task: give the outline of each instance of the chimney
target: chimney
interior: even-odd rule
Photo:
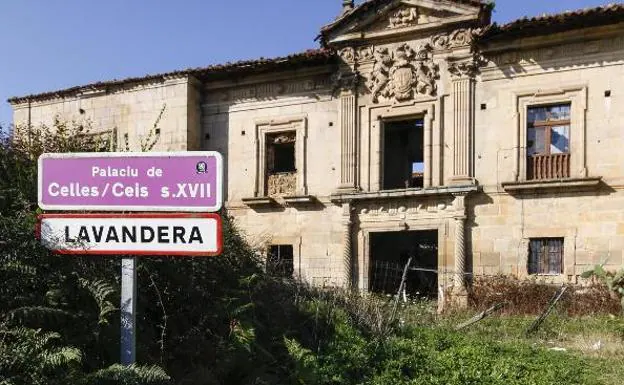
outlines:
[[[354,0],[342,0],[342,15],[343,15],[348,12],[354,8]]]

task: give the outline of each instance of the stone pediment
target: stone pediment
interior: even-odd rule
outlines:
[[[369,0],[341,17],[333,23],[323,28],[322,35],[326,44],[333,45],[349,44],[355,41],[361,41],[392,38],[393,35],[403,35],[407,33],[420,33],[425,34],[429,31],[434,32],[445,28],[454,29],[460,24],[469,25],[485,24],[489,22],[490,8],[478,1],[464,0]]]

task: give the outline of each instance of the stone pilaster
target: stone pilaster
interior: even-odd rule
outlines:
[[[454,184],[473,184],[474,181],[472,145],[473,139],[475,105],[474,100],[474,92],[475,84],[474,79],[477,69],[477,63],[471,59],[470,61],[460,62],[454,62],[449,64],[449,71],[452,76],[453,130],[453,174],[451,179]]]
[[[351,288],[353,280],[352,273],[352,231],[351,208],[351,203],[343,203],[342,207],[343,209],[342,225],[343,235],[343,270],[344,288]]]
[[[352,47],[344,47],[339,53],[344,65],[332,76],[333,90],[334,94],[338,95],[340,102],[340,127],[341,149],[340,174],[340,183],[337,189],[346,192],[357,191],[357,118],[358,88],[360,84],[361,77],[357,69],[358,65],[359,53]]]
[[[357,94],[351,90],[341,92],[340,100],[341,140],[341,179],[340,190],[356,190],[357,186],[356,181],[356,174],[357,170],[356,166],[357,144]]]

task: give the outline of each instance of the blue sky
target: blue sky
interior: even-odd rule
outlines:
[[[116,79],[250,58],[280,56],[318,46],[314,40],[321,26],[332,20],[340,12],[341,0],[55,0],[0,0],[0,46],[3,54],[0,58],[0,125],[6,126],[13,119],[6,98],[49,91],[98,81]],[[528,15],[532,16],[606,4],[610,0],[562,0],[540,1],[496,0],[495,22],[502,23]]]

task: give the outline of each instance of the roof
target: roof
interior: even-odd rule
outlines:
[[[526,17],[502,25],[492,24],[479,40],[483,41],[508,39],[568,31],[570,30],[624,22],[624,3],[616,3],[592,8],[588,8],[556,14],[546,14],[539,16],[530,18]]]
[[[349,19],[354,16],[365,12],[372,8],[389,3],[395,0],[367,0],[352,9],[339,16],[337,19],[321,28],[321,36],[327,33],[341,25]],[[462,4],[466,4],[481,7],[486,7],[491,6],[491,2],[486,0],[446,0],[448,1]]]
[[[151,75],[99,82],[73,87],[55,91],[10,98],[8,102],[14,104],[24,103],[30,101],[39,101],[78,95],[85,92],[118,87],[125,85],[164,81],[169,78],[185,77],[190,75],[203,80],[217,79],[239,74],[251,74],[264,73],[277,70],[292,69],[304,66],[320,65],[332,63],[335,58],[334,52],[327,49],[313,49],[281,57],[237,61],[197,68],[192,68]]]

